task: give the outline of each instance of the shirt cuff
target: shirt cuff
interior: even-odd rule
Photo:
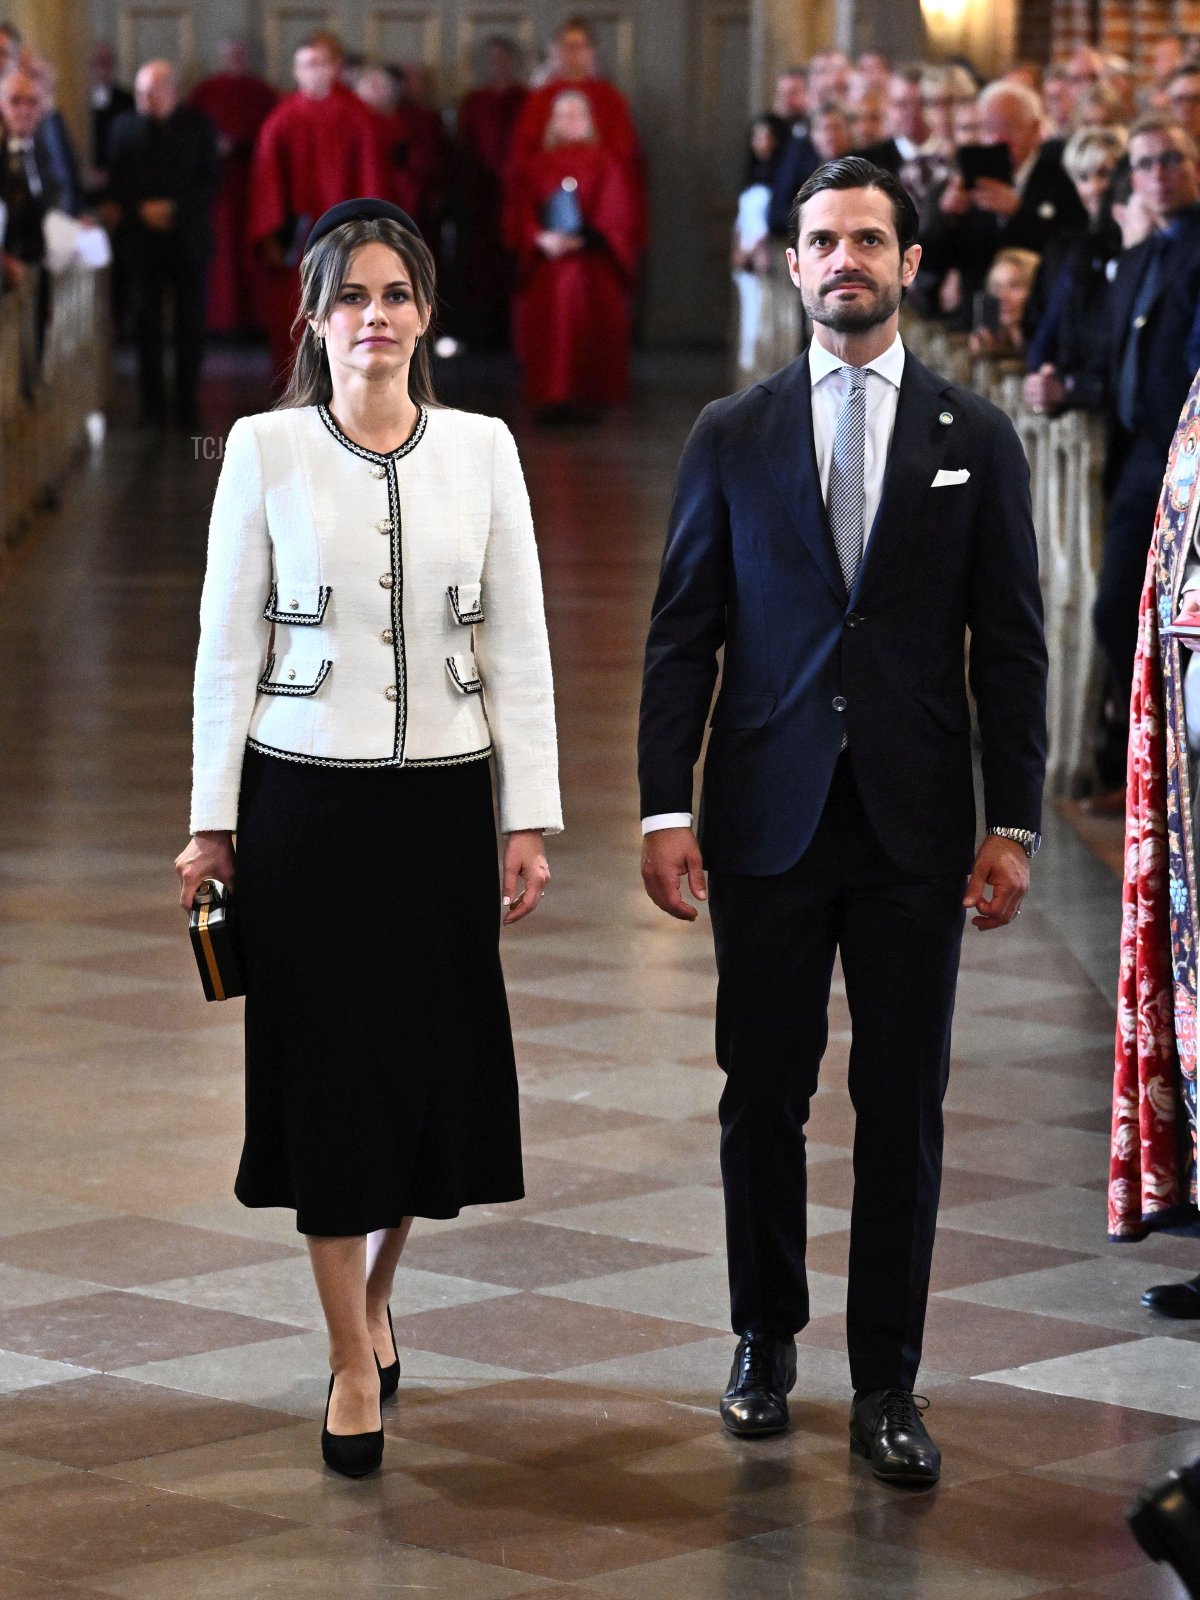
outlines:
[[[665,813],[652,815],[642,819],[642,831],[643,835],[669,828],[682,827],[691,828],[693,824],[693,814],[682,813]]]

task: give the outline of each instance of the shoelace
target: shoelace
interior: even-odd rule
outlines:
[[[915,1431],[922,1426],[921,1416],[928,1408],[930,1403],[927,1397],[899,1390],[891,1390],[884,1395],[880,1403],[876,1423],[881,1415],[888,1423],[901,1430]]]
[[[775,1377],[775,1358],[774,1353],[757,1341],[751,1341],[744,1346],[739,1367],[738,1380],[738,1387],[773,1388]]]

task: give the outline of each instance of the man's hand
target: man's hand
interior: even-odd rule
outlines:
[[[140,203],[138,210],[141,221],[150,230],[160,232],[168,231],[174,226],[175,212],[174,201],[167,199],[149,199]]]
[[[1004,926],[1017,916],[1029,885],[1029,862],[1021,845],[1013,840],[988,834],[980,844],[963,902],[964,907],[976,909],[979,914],[972,919],[972,925],[984,932]],[[992,890],[990,899],[984,895],[987,887]]]
[[[944,215],[964,216],[971,210],[971,200],[961,178],[957,173],[950,177],[943,190],[939,200],[939,208]]]
[[[680,920],[694,921],[698,914],[696,908],[683,899],[680,887],[681,880],[685,878],[693,897],[703,902],[708,897],[701,853],[694,831],[687,827],[671,827],[649,832],[644,838],[642,876],[646,892],[657,907]]]
[[[1021,199],[1019,191],[1012,185],[997,179],[979,176],[969,193],[975,209],[987,212],[1002,218],[1009,218],[1018,210]]]
[[[1114,205],[1112,209],[1114,219],[1120,229],[1123,249],[1127,250],[1146,240],[1153,230],[1156,217],[1143,197],[1133,192],[1124,205]]]
[[[1052,363],[1044,363],[1036,373],[1029,374],[1024,380],[1023,393],[1025,403],[1037,414],[1055,415],[1061,410],[1066,397],[1066,389],[1058,375],[1057,370]]]
[[[1200,628],[1200,590],[1191,590],[1183,592],[1176,621]],[[1194,651],[1200,648],[1200,640],[1192,640],[1181,638],[1180,642],[1185,648]]]

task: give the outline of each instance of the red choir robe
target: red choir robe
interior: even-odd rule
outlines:
[[[628,166],[640,180],[642,161],[640,141],[625,97],[615,86],[602,79],[591,78],[578,81],[553,79],[527,95],[513,134],[511,158],[514,166],[534,157],[542,150],[555,99],[560,93],[570,90],[585,94],[591,107],[597,141]]]
[[[448,172],[448,146],[440,115],[434,110],[402,101],[391,113],[372,112],[382,160],[389,174],[390,187],[387,196],[411,215],[433,250],[439,221],[445,206]]]
[[[252,158],[259,130],[280,99],[274,87],[253,74],[216,73],[197,84],[188,100],[216,124],[224,146],[222,180],[213,207],[215,247],[209,275],[207,319],[209,329],[216,332],[247,332],[259,327],[253,267],[247,244],[248,198]]]
[[[534,407],[577,404],[588,408],[621,404],[627,397],[632,294],[641,246],[641,207],[626,165],[598,143],[579,143],[551,148],[524,162],[514,179],[509,213],[518,255],[519,282],[514,309],[514,338],[523,369],[526,399]],[[589,242],[580,251],[552,261],[537,249],[536,235],[544,229],[543,207],[565,179],[573,179]]]
[[[629,184],[629,197],[636,211],[636,243],[639,253],[647,244],[647,196],[644,164],[640,142],[626,99],[616,87],[602,79],[569,80],[556,78],[528,95],[514,130],[507,175],[507,195],[514,193],[519,183],[523,166],[541,153],[555,98],[564,91],[576,91],[585,95],[591,108],[597,143],[610,152],[624,166]],[[512,213],[506,207],[505,236],[511,247],[518,248]]]
[[[264,246],[278,245],[289,258],[299,256],[309,226],[332,205],[359,196],[390,197],[392,180],[384,162],[374,114],[354,94],[332,93],[318,101],[295,92],[282,100],[263,125],[255,149],[251,178],[248,241],[262,255]],[[299,305],[299,264],[281,265],[267,260],[260,275],[262,318],[267,331],[277,382],[282,381],[293,355],[292,325]]]
[[[504,179],[517,120],[529,93],[522,85],[505,88],[481,87],[465,96],[458,110],[457,127],[460,153],[458,246],[464,318],[473,333],[491,343],[502,342],[507,336],[513,280],[513,261],[503,239]]]
[[[438,252],[440,225],[447,206],[450,174],[450,151],[444,124],[439,110],[409,101],[400,101],[394,114],[399,130],[398,144],[411,203],[405,206],[418,224],[436,258]]]

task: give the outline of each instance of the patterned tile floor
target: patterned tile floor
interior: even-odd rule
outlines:
[[[1053,819],[1027,916],[1008,934],[967,938],[949,1105],[949,1161],[922,1380],[947,1469],[936,1493],[911,1499],[880,1486],[846,1453],[843,1318],[852,1129],[844,1088],[848,1017],[840,994],[811,1139],[814,1320],[803,1339],[792,1432],[754,1445],[727,1440],[713,1409],[729,1364],[710,1034],[714,979],[707,932],[658,919],[640,893],[632,749],[640,644],[676,453],[694,411],[720,380],[706,365],[681,361],[644,388],[631,416],[584,435],[520,433],[541,531],[558,674],[569,831],[555,844],[548,906],[505,942],[523,1083],[528,1195],[521,1204],[415,1228],[393,1301],[405,1377],[389,1414],[385,1472],[359,1485],[323,1473],[315,1446],[326,1372],[320,1312],[289,1215],[241,1210],[230,1197],[240,1123],[239,1015],[199,1001],[169,869],[185,818],[189,683],[205,513],[217,469],[186,442],[115,431],[32,541],[0,603],[0,1452],[0,1600],[378,1596],[416,1590],[450,1599],[731,1600],[1014,1600],[1027,1596],[1150,1600],[1179,1592],[1129,1541],[1120,1511],[1137,1484],[1200,1451],[1200,1326],[1153,1322],[1137,1305],[1147,1282],[1193,1274],[1200,1246],[1184,1237],[1119,1249],[1103,1241],[1117,890],[1111,874]],[[228,362],[209,394],[215,424],[258,402]],[[485,409],[507,401],[484,372],[469,399]]]

